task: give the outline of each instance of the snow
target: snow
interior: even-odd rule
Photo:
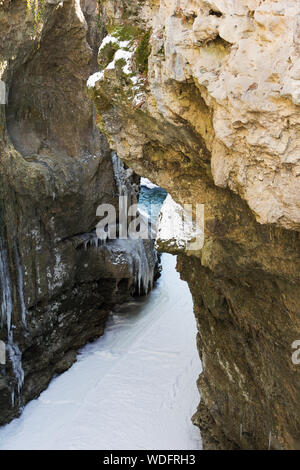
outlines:
[[[87,86],[88,88],[92,88],[95,87],[96,82],[101,81],[104,77],[104,71],[99,71],[101,72],[97,72],[90,76],[88,80],[87,81]]]
[[[130,48],[132,44],[132,42],[130,41],[121,41],[115,36],[111,35],[107,35],[103,40],[99,48],[99,53],[109,44],[115,44],[122,49]]]
[[[181,280],[175,269],[176,258],[169,255],[163,255],[162,259],[164,270],[157,286],[147,298],[134,300],[119,312],[112,315],[104,336],[81,351],[76,364],[68,371],[52,381],[48,389],[36,400],[27,405],[21,417],[0,429],[0,449],[101,449],[105,450],[128,449],[194,450],[201,448],[200,431],[191,424],[191,417],[200,401],[196,383],[201,367],[196,347],[196,328],[191,297],[187,284]]]
[[[116,51],[113,59],[110,63],[105,69],[114,69],[117,61],[123,59],[125,60],[126,64],[123,69],[123,72],[128,75],[132,73],[130,65],[130,61],[132,57],[133,53],[132,46],[132,41],[121,41],[116,37],[111,35],[107,35],[103,40],[101,44],[99,49],[99,53],[104,49],[106,45],[110,44],[115,44],[118,46],[118,50]]]
[[[110,70],[115,69],[116,62],[120,60],[124,60],[126,62],[122,68],[123,72],[127,75],[132,74],[131,61],[133,54],[132,44],[131,41],[119,41],[117,37],[111,35],[107,35],[103,40],[101,44],[99,49],[99,53],[104,49],[106,45],[110,43],[118,45],[118,50],[115,52],[113,60],[109,63],[105,69],[90,76],[87,82],[87,87],[91,88],[95,87],[96,83],[103,80],[104,76],[105,70]]]
[[[117,37],[111,35],[107,35],[103,40],[99,48],[98,54],[99,53],[104,49],[106,45],[111,44],[118,44],[119,42]]]
[[[158,186],[151,182],[149,179],[145,178],[141,178],[141,183],[140,181],[141,186],[148,187],[146,188],[151,189],[158,188]]]
[[[145,78],[141,76],[137,77],[134,73],[132,67],[132,60],[136,46],[135,42],[133,40],[129,41],[121,41],[116,35],[107,35],[102,42],[99,49],[99,54],[109,44],[115,44],[117,48],[112,61],[108,64],[104,70],[97,72],[90,76],[87,82],[87,87],[92,88],[96,87],[97,82],[101,82],[105,77],[105,70],[114,70],[118,61],[123,60],[125,63],[122,68],[123,73],[128,76],[134,86],[132,88],[133,93],[132,100],[134,106],[138,107],[144,103],[145,99],[145,94],[143,90],[145,85]]]
[[[125,60],[125,64],[122,68],[123,72],[127,75],[131,74],[132,72],[130,63],[133,53],[134,52],[130,51],[120,49],[115,53],[114,58],[106,68],[106,70],[114,69],[117,61],[121,60]]]

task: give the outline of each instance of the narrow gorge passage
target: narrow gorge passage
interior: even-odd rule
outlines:
[[[48,388],[39,398],[26,406],[22,416],[0,429],[0,449],[123,449],[159,449],[163,450],[182,449],[201,449],[200,431],[191,423],[191,416],[195,412],[199,399],[196,381],[199,374],[200,362],[196,346],[196,328],[191,295],[187,284],[180,279],[176,269],[176,257],[165,253],[162,257],[163,271],[156,287],[147,298],[137,299],[111,316],[104,336],[82,349],[78,356],[78,362],[67,372],[53,380]]]
[[[201,430],[201,447],[206,450],[300,450],[300,0],[0,0],[0,211],[0,448],[13,448],[190,448],[199,447],[200,439],[190,420]],[[146,213],[149,193],[140,194],[140,175],[152,182],[160,206],[160,191],[167,195],[157,228],[135,210],[138,201]],[[175,258],[163,256],[164,272],[159,280],[159,258],[153,235],[159,252],[177,256],[177,268],[186,289],[175,272]],[[133,297],[151,292],[147,299]]]
[[[163,449],[201,449],[200,431],[190,422],[200,398],[196,383],[201,365],[196,345],[196,326],[191,295],[187,284],[181,280],[176,270],[176,257],[169,254],[162,254],[162,274],[148,297],[136,297],[112,313],[108,321],[104,335],[96,341],[86,346],[79,352],[77,363],[62,375],[52,380],[48,389],[36,400],[28,404],[20,418],[0,429],[0,449],[62,449],[86,450]],[[157,222],[160,209],[168,193],[143,178],[138,209],[146,216]]]

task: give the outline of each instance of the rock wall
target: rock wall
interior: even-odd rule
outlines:
[[[205,0],[103,0],[101,4],[101,19],[107,34],[98,53],[99,70],[89,78],[88,84],[99,113],[98,126],[107,133],[110,145],[130,168],[166,189],[177,203],[205,203],[205,244],[200,252],[179,253],[178,269],[188,282],[193,295],[198,326],[198,346],[204,370],[199,380],[201,402],[193,421],[200,427],[206,448],[231,449],[300,449],[300,367],[292,363],[292,343],[300,337],[300,263],[299,108],[299,63],[300,1],[250,0],[233,1]]]
[[[0,337],[6,346],[6,367],[0,366],[0,425],[15,417],[27,401],[38,396],[48,384],[52,376],[65,370],[75,361],[78,348],[103,333],[107,317],[114,306],[127,300],[136,289],[138,282],[150,283],[155,272],[157,259],[152,245],[139,244],[136,255],[131,245],[114,243],[100,244],[95,233],[97,207],[104,202],[118,207],[120,175],[115,173],[117,168],[123,170],[123,187],[133,200],[137,200],[140,180],[132,171],[128,172],[113,159],[106,138],[96,129],[96,112],[86,93],[86,80],[97,68],[97,52],[103,34],[99,19],[98,1],[94,0],[39,1],[3,0],[0,4],[0,79],[5,82],[8,95],[7,106],[0,105]]]

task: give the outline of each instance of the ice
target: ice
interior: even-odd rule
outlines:
[[[118,250],[125,253],[128,264],[132,274],[135,276],[135,285],[139,294],[145,293],[147,294],[152,289],[154,281],[154,271],[157,258],[152,259],[150,260],[147,255],[144,241],[140,239],[136,240],[127,239],[123,240],[117,239],[113,243],[106,246],[106,249],[110,251],[114,251]],[[153,256],[155,252],[151,250]]]
[[[24,373],[22,365],[22,354],[17,344],[14,342],[12,326],[12,298],[11,281],[8,262],[8,254],[2,238],[0,238],[0,283],[2,300],[1,301],[1,327],[2,329],[5,325],[7,329],[8,340],[6,346],[12,366],[15,377],[17,381],[18,395],[19,399],[22,386],[24,382]],[[22,270],[20,263],[19,255],[16,259],[18,271],[18,276],[20,277],[19,267]],[[14,405],[15,393],[14,386],[12,383],[12,406]],[[22,321],[26,311],[26,309],[22,314]],[[21,278],[22,284],[22,290],[23,288],[23,277]],[[24,307],[25,309],[25,302]]]
[[[87,251],[89,247],[93,247],[97,250],[104,246],[105,245],[107,237],[104,237],[104,235],[107,235],[107,233],[103,231],[103,238],[100,239],[98,235],[100,235],[98,231],[94,230],[94,231],[82,234],[81,234],[76,237],[79,241],[78,247],[83,247],[85,251]]]
[[[1,298],[1,329],[5,326],[7,327],[8,336],[11,328],[12,308],[12,299],[11,282],[9,270],[7,249],[5,247],[2,238],[0,238],[0,276]]]
[[[112,160],[114,172],[115,181],[118,189],[119,196],[123,196],[130,195],[130,193],[138,193],[139,188],[135,184],[134,185],[130,179],[133,174],[132,169],[126,169],[124,164],[120,158],[114,153],[112,155]]]
[[[17,344],[13,342],[13,336],[11,332],[10,337],[7,346],[7,350],[11,361],[13,370],[15,377],[17,380],[17,385],[18,395],[20,398],[21,389],[23,385],[24,381],[24,371],[22,365],[22,354]],[[14,397],[14,388],[12,391]]]
[[[126,175],[126,171],[123,163],[121,159],[114,153],[112,155],[112,160],[114,172],[115,181],[118,189],[119,195],[120,196],[125,195],[127,194]]]
[[[23,270],[20,257],[19,250],[16,241],[14,246],[15,252],[15,259],[17,268],[18,280],[18,286],[19,298],[21,310],[21,314],[23,326],[26,327],[26,317],[27,311],[24,297],[23,284],[24,286],[23,274]]]
[[[0,367],[6,364],[6,346],[4,342],[5,341],[0,340]]]
[[[147,295],[153,287],[154,277],[154,266],[155,268],[154,262],[150,267],[147,257],[144,245],[142,240],[135,240],[135,249],[133,252],[134,265],[133,272],[136,272],[136,285],[138,289],[139,294],[143,292]]]
[[[202,448],[199,430],[192,425],[191,417],[196,410],[200,399],[196,384],[201,365],[196,346],[196,325],[191,294],[186,283],[181,281],[176,269],[176,258],[165,253],[162,257],[163,272],[161,277],[148,296],[135,298],[117,311],[112,313],[103,336],[92,344],[87,345],[78,355],[78,361],[67,372],[52,380],[50,386],[38,398],[27,405],[21,417],[0,429],[0,449],[107,450],[157,449],[166,450],[197,450]],[[141,240],[109,240],[103,249],[110,251],[112,259],[118,263],[127,262],[136,278],[137,290],[146,292],[153,283],[154,260],[147,256],[147,245]],[[24,380],[21,350],[12,340],[11,330],[7,348],[18,385],[17,390],[19,394]],[[128,173],[123,164],[115,158],[114,165],[119,194],[128,194],[124,178]],[[79,236],[79,246],[97,246],[96,235],[92,232]],[[0,274],[7,271],[7,254],[1,245],[0,254]],[[2,304],[7,305],[9,293],[4,296],[2,287]],[[14,404],[15,392],[13,387],[11,399]],[[1,275],[1,287],[7,277]]]

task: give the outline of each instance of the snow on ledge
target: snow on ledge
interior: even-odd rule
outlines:
[[[90,76],[87,82],[87,87],[90,88],[91,88],[95,87],[96,82],[101,81],[103,79],[104,75],[104,71],[100,71],[102,72],[97,72]]]
[[[149,179],[142,177],[140,182],[141,186],[147,187],[149,189],[153,189],[158,188],[160,187],[156,185],[149,180]]]
[[[145,78],[135,75],[135,73],[132,69],[132,60],[136,45],[133,41],[121,41],[115,36],[111,35],[107,35],[103,40],[99,48],[99,55],[103,51],[108,44],[115,44],[117,48],[112,61],[108,64],[104,70],[97,72],[90,76],[87,82],[87,87],[92,88],[96,87],[97,82],[101,82],[105,77],[105,71],[110,70],[115,70],[117,62],[121,62],[124,61],[122,68],[123,73],[130,79],[133,85],[132,88],[133,96],[130,98],[134,106],[137,108],[141,107],[145,102],[145,95],[143,89],[145,82]]]
[[[99,54],[104,49],[106,45],[110,44],[115,44],[118,46],[118,50],[115,53],[113,59],[107,66],[103,71],[97,72],[90,76],[87,82],[87,87],[91,88],[95,87],[96,83],[103,80],[104,76],[105,70],[111,70],[115,69],[116,63],[117,61],[124,60],[126,64],[121,68],[126,75],[130,75],[132,71],[131,68],[131,61],[133,53],[132,45],[130,41],[120,41],[115,37],[111,35],[107,35],[103,40],[99,48]]]

